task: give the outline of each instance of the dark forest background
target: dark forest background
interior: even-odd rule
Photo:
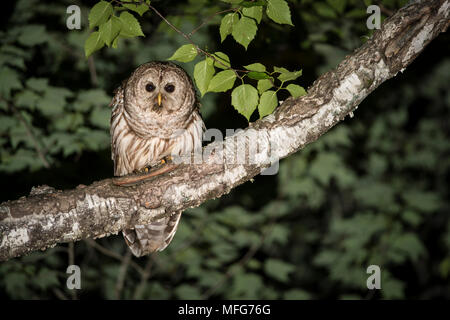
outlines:
[[[353,118],[347,118],[307,148],[281,161],[279,173],[273,176],[258,176],[219,199],[208,201],[198,208],[186,210],[172,244],[162,252],[138,259],[130,255],[121,235],[57,246],[46,251],[0,263],[0,299],[61,299],[65,298],[176,299],[218,298],[229,299],[417,299],[450,298],[449,153],[450,69],[449,38],[448,33],[439,35],[405,71],[381,86],[360,105]],[[150,12],[139,18],[145,37],[119,41],[118,49],[104,48],[87,60],[82,46],[89,33],[87,14],[96,1],[47,1],[19,0],[4,8],[0,37],[0,176],[2,189],[0,201],[12,200],[28,194],[33,186],[45,184],[62,190],[110,177],[113,173],[109,141],[109,104],[113,91],[138,65],[151,60],[165,60],[186,41]],[[265,16],[256,38],[246,51],[229,36],[221,45],[219,31],[220,15],[198,31],[192,39],[207,50],[227,52],[236,68],[254,62],[303,70],[303,76],[296,82],[306,88],[322,73],[333,68],[348,54],[363,44],[372,32],[366,28],[367,4],[380,4],[384,19],[408,1],[324,1],[289,1],[294,27],[274,24]],[[188,33],[212,13],[228,8],[228,4],[212,0],[155,1],[151,3],[177,26]],[[207,93],[200,102],[207,128],[246,128],[247,120],[232,108],[230,93]],[[83,288],[75,293],[66,288],[66,267],[74,263],[81,267]],[[66,29],[66,8],[73,3],[82,8],[82,30]],[[381,290],[368,290],[366,267],[379,264],[382,273]],[[195,61],[182,66],[192,74]]]

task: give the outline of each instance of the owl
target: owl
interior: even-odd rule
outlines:
[[[147,167],[159,164],[162,159],[176,155],[187,155],[202,148],[202,137],[205,127],[199,111],[199,105],[195,89],[189,75],[180,67],[170,62],[149,62],[138,67],[127,80],[123,81],[120,87],[115,91],[115,95],[111,103],[112,111],[110,125],[112,159],[114,163],[114,175],[119,176],[141,171]],[[137,225],[132,229],[123,230],[123,235],[127,244],[135,256],[142,256],[155,251],[161,251],[168,246],[175,234],[181,215],[181,211],[155,221],[148,225]]]

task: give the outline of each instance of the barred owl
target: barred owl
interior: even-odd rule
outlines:
[[[172,63],[164,62],[149,62],[138,67],[122,85],[115,91],[115,95],[111,103],[112,108],[111,123],[111,139],[112,159],[114,163],[114,175],[121,176],[141,170],[159,163],[165,156],[190,154],[197,149],[201,149],[202,137],[205,127],[201,117],[194,87],[192,81],[186,72],[180,67]],[[165,249],[172,239],[176,231],[181,215],[180,211],[174,213],[169,217],[165,217],[155,221],[148,225],[136,225],[134,229],[123,230],[124,239],[134,255],[140,256]]]

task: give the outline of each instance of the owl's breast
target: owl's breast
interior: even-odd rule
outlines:
[[[148,126],[144,126],[140,123],[134,126],[124,117],[112,130],[112,135],[117,137],[113,144],[113,157],[116,175],[124,175],[143,168],[157,164],[161,159],[168,156],[183,155],[189,154],[196,149],[200,150],[202,145],[202,137],[205,126],[199,112],[194,112],[184,125],[178,128],[170,123],[156,123]],[[117,133],[113,132],[117,129]]]

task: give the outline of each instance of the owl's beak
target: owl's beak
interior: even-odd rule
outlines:
[[[157,100],[158,105],[160,108],[162,101],[162,97],[161,93],[158,93]]]

